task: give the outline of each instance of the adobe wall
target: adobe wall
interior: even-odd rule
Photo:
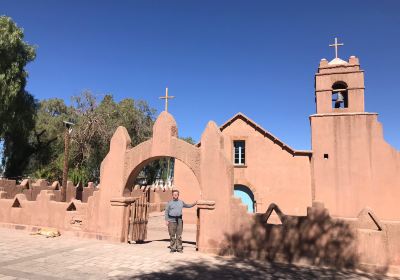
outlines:
[[[174,184],[176,188],[180,191],[180,199],[189,204],[201,199],[201,192],[199,183],[193,173],[185,164],[178,160],[175,160],[174,175]],[[183,208],[183,218],[185,223],[195,224],[197,221],[197,215],[196,211],[197,211],[196,207],[191,208]],[[167,201],[171,200],[171,196],[167,197]]]
[[[200,251],[205,252],[216,253],[221,247],[226,234],[230,232],[233,226],[236,222],[232,213],[236,208],[232,206],[231,201],[234,199],[233,194],[233,169],[232,164],[228,161],[223,152],[224,148],[224,144],[223,137],[220,130],[214,122],[209,122],[201,137],[200,156],[200,169],[201,199],[208,201],[213,201],[215,204],[211,210],[206,206],[199,205],[200,211],[200,234],[198,246]]]
[[[232,164],[228,162],[223,152],[223,139],[220,131],[214,122],[210,122],[203,133],[201,139],[202,143],[201,147],[197,147],[177,138],[177,127],[174,119],[168,112],[162,112],[153,126],[153,138],[146,141],[132,148],[130,138],[125,128],[119,127],[111,139],[110,150],[101,165],[100,178],[100,190],[88,199],[87,214],[90,218],[86,230],[104,238],[126,242],[128,226],[128,206],[132,200],[131,193],[136,176],[148,162],[163,157],[172,157],[184,163],[194,175],[199,185],[201,201],[198,206],[200,215],[200,231],[198,243],[199,250],[205,252],[216,252],[220,247],[226,233],[230,231],[232,226],[230,201],[233,197],[233,173]]]
[[[315,203],[312,207],[308,207],[306,216],[297,216],[287,215],[279,209],[278,205],[271,205],[266,213],[247,216],[240,212],[232,212],[235,221],[240,224],[229,234],[225,236],[226,245],[219,251],[219,255],[232,255],[244,258],[252,258],[277,262],[314,265],[323,265],[337,268],[358,269],[382,273],[400,273],[400,222],[383,222],[369,209],[363,209],[355,218],[331,217],[327,209],[321,203]],[[269,223],[270,216],[275,210],[278,214],[282,224],[276,225]]]
[[[35,201],[37,197],[42,190],[46,190],[50,191],[55,195],[54,200],[60,202],[61,198],[60,184],[56,181],[51,184],[47,181],[43,179],[39,179],[34,181],[30,179],[25,179],[18,185],[15,180],[0,179],[0,191],[5,192],[4,197],[8,199],[12,199],[18,194],[24,194],[27,200],[31,201]],[[71,201],[75,199],[86,202],[96,189],[93,183],[89,182],[87,187],[75,186],[69,180],[67,184],[66,195],[66,201]]]
[[[313,169],[315,189],[315,200],[323,202],[333,216],[348,217],[355,217],[360,210],[366,207],[373,209],[382,220],[389,220],[400,221],[400,206],[399,202],[400,192],[400,153],[388,144],[383,137],[382,126],[377,119],[377,114],[369,113],[346,113],[339,115],[322,114],[311,116],[313,160]],[[329,159],[324,159],[324,154],[328,155]]]
[[[48,190],[42,190],[35,201],[29,201],[24,194],[18,194],[12,199],[7,199],[4,192],[0,192],[0,221],[3,226],[8,226],[18,228],[22,228],[28,225],[32,227],[51,227],[56,228],[62,232],[67,231],[73,232],[76,231],[80,232],[85,230],[86,222],[88,217],[86,214],[86,204],[74,199],[72,202],[59,202],[55,201],[55,196],[53,192]]]
[[[36,200],[37,195],[39,194],[41,190],[57,190],[58,183],[53,185],[49,185],[47,181],[41,179],[34,181],[29,179],[25,179],[19,184],[14,180],[0,179],[0,191],[4,191],[6,193],[5,196],[6,198],[10,199],[14,198],[17,194],[22,194],[22,193],[26,196],[27,200],[31,201]]]
[[[264,136],[241,119],[237,119],[222,131],[224,138],[224,152],[229,162],[234,162],[233,155],[233,140],[246,140],[246,166],[234,166],[234,184],[241,184],[250,188],[254,194],[257,205],[257,213],[263,213],[272,202],[278,204],[287,213],[293,215],[305,215],[307,207],[312,205],[311,182],[311,166],[309,156],[294,156],[284,149],[279,145],[268,138]]]
[[[60,202],[61,195],[58,182],[54,182],[50,185],[47,181],[41,179],[34,181],[25,179],[18,186],[15,181],[4,182],[4,180],[0,180],[0,185],[2,185],[0,192],[0,226],[21,229],[38,229],[44,227],[50,227],[55,228],[62,233],[67,233],[80,236],[96,237],[96,234],[89,233],[88,222],[90,215],[87,211],[87,203],[82,203],[89,199],[93,193],[98,192],[93,183],[89,183],[87,187],[82,188],[78,186],[73,186],[72,182],[68,181],[67,188],[67,202]]]
[[[1,178],[3,179],[0,179],[0,188],[11,188],[16,186],[16,180],[5,179]]]
[[[135,199],[131,196],[135,177],[146,163],[160,157],[173,157],[177,159],[179,178],[175,185],[180,186],[183,200],[190,199],[199,193],[199,206],[200,231],[198,246],[200,251],[296,262],[309,261],[314,264],[326,264],[341,267],[357,267],[361,265],[369,265],[383,267],[400,266],[400,235],[399,209],[397,205],[399,178],[399,154],[383,140],[381,127],[374,114],[345,114],[341,116],[321,115],[311,116],[313,147],[314,151],[312,171],[308,162],[308,156],[296,156],[259,134],[258,135],[243,122],[226,129],[224,135],[213,121],[209,123],[201,136],[201,146],[194,146],[178,138],[176,123],[170,114],[163,112],[157,120],[153,128],[153,138],[132,148],[129,136],[125,128],[119,126],[112,138],[109,152],[101,165],[100,188],[83,203],[77,200],[70,202],[56,202],[57,190],[41,190],[35,201],[29,201],[25,194],[18,194],[12,199],[7,199],[7,192],[0,190],[0,222],[4,224],[54,227],[76,235],[125,242],[127,233],[129,205]],[[249,214],[239,199],[233,197],[233,183],[247,184],[237,179],[248,180],[254,177],[259,181],[247,183],[255,190],[256,199],[274,202],[281,208],[257,209],[268,214]],[[246,140],[246,160],[249,167],[238,169],[233,167],[231,155],[233,136]],[[283,225],[273,225],[266,223],[273,209]],[[327,210],[316,203],[310,207],[312,196],[326,204]],[[314,193],[311,192],[310,174],[314,173]],[[301,217],[295,207],[308,209]],[[199,192],[191,192],[197,188],[189,188],[197,183]],[[323,159],[324,152],[330,154],[327,160]],[[167,198],[162,196],[153,200]]]

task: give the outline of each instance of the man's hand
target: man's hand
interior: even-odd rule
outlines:
[[[169,221],[166,221],[166,226],[170,225],[169,224]]]

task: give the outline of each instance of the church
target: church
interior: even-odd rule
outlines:
[[[58,229],[62,234],[66,233],[81,237],[120,242],[142,241],[146,239],[149,212],[161,212],[171,193],[169,188],[137,185],[136,181],[144,167],[150,163],[163,158],[175,159],[173,185],[180,190],[182,200],[188,202],[197,201],[197,207],[183,210],[186,225],[195,223],[196,247],[200,252],[260,258],[281,262],[319,264],[350,268],[367,267],[387,271],[400,271],[400,153],[384,140],[382,124],[378,120],[378,113],[365,112],[364,99],[364,74],[357,57],[352,56],[347,60],[340,59],[337,54],[338,43],[335,39],[336,57],[330,61],[321,59],[315,77],[315,94],[316,112],[309,117],[311,128],[311,151],[295,150],[242,113],[237,114],[220,126],[211,120],[202,133],[200,142],[194,145],[179,138],[177,121],[166,110],[160,114],[153,125],[153,137],[133,147],[127,129],[121,126],[117,128],[110,142],[110,148],[100,167],[100,184],[96,187],[90,185],[78,191],[70,182],[65,187],[56,182],[50,185],[42,179],[32,184],[27,180],[19,185],[9,181],[0,182],[0,226],[11,228],[33,230],[46,226]],[[67,199],[61,199],[61,188],[66,188]]]
[[[384,139],[382,124],[378,120],[378,113],[365,112],[365,101],[364,72],[357,57],[352,56],[346,61],[337,57],[337,47],[341,45],[335,40],[336,57],[330,61],[321,59],[315,78],[315,97],[310,96],[310,102],[315,98],[316,113],[310,116],[312,150],[306,151],[292,148],[242,113],[238,113],[219,127],[224,139],[223,147],[226,158],[232,163],[234,176],[234,192],[247,207],[249,212],[264,214],[271,202],[277,204],[286,215],[305,215],[307,208],[315,201],[323,203],[332,216],[352,218],[357,216],[361,210],[367,207],[373,209],[376,215],[385,220],[400,220],[400,207],[398,203],[400,196],[400,152],[389,145]],[[200,197],[200,193],[192,193],[199,189],[191,175],[182,164],[176,161],[174,184],[182,191],[183,196],[189,200],[194,200]]]

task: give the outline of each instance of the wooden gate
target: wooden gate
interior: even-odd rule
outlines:
[[[129,215],[128,238],[128,242],[130,243],[134,242],[139,243],[144,241],[147,237],[147,228],[149,213],[149,200],[150,192],[151,191],[147,190],[139,197],[135,201],[130,204],[129,209]]]

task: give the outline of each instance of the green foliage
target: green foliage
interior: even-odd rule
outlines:
[[[150,108],[146,102],[126,99],[116,103],[111,95],[105,95],[103,99],[99,101],[91,92],[86,91],[79,95],[72,98],[72,106],[67,107],[62,99],[44,100],[40,102],[36,118],[33,141],[36,152],[31,158],[28,170],[32,176],[47,175],[43,178],[61,181],[62,177],[64,146],[64,132],[63,121],[72,118],[76,124],[73,128],[71,135],[69,165],[69,179],[76,184],[80,183],[86,185],[88,181],[98,182],[101,162],[109,151],[109,144],[112,136],[118,126],[125,126],[132,139],[132,144],[135,145],[151,137],[155,110]]]
[[[0,138],[3,143],[3,152],[2,165],[5,175],[9,177],[19,176],[26,167],[27,163],[26,159],[34,150],[29,143],[29,138],[31,131],[34,126],[34,117],[36,110],[36,102],[33,97],[25,89],[28,74],[24,69],[27,63],[35,59],[35,48],[23,41],[24,37],[23,30],[16,25],[10,17],[0,16]]]
[[[58,157],[55,161],[49,163],[49,164],[45,165],[42,167],[40,167],[32,172],[31,177],[35,178],[36,179],[47,179],[51,181],[58,180],[61,182],[62,175],[62,170],[63,166],[62,157]]]
[[[191,137],[181,137],[179,138],[193,145],[197,144],[196,143],[195,140]]]
[[[175,160],[174,158],[164,157],[159,159],[152,161],[143,168],[139,174],[135,181],[135,186],[136,184],[143,185],[151,185],[158,180],[162,180],[164,183],[173,176]]]
[[[69,180],[71,180],[75,186],[77,185],[86,186],[90,179],[90,177],[88,173],[87,174],[88,170],[83,168],[79,169],[80,168],[74,168],[70,170],[69,171]]]
[[[34,148],[35,154],[30,161],[30,165],[36,166],[36,168],[41,168],[48,164],[51,161],[58,160],[57,164],[62,164],[62,157],[64,146],[64,140],[62,135],[64,131],[63,121],[67,119],[72,112],[72,110],[65,105],[63,100],[55,98],[56,99],[42,100],[39,104],[35,119],[36,123],[31,135],[31,144]]]

